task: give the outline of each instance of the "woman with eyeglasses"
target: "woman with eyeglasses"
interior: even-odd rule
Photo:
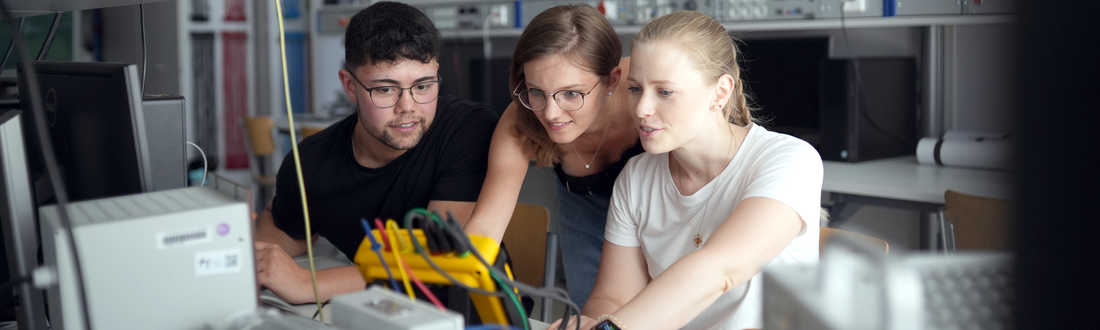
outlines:
[[[564,5],[548,9],[534,18],[521,35],[512,58],[510,84],[514,101],[501,117],[492,138],[487,176],[470,220],[465,226],[466,233],[490,237],[500,241],[508,225],[531,159],[539,166],[553,166],[559,179],[556,191],[559,199],[559,231],[565,273],[571,298],[580,306],[584,304],[594,283],[602,247],[604,229],[613,183],[627,160],[643,151],[627,107],[626,91],[620,83],[627,75],[629,59],[621,58],[622,46],[618,35],[600,12],[589,5]]]

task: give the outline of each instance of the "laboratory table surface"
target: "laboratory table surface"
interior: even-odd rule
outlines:
[[[953,190],[968,194],[1003,199],[1012,199],[1011,172],[990,170],[944,167],[918,164],[915,156],[902,157],[856,163],[828,161],[823,162],[824,170],[823,191],[828,192],[936,204],[943,204],[945,190]]]
[[[968,194],[1008,200],[1012,200],[1012,172],[1005,171],[944,167],[918,164],[915,156],[902,157],[855,163],[828,161],[823,162],[824,172],[822,191],[829,194],[832,204],[828,206],[830,219],[829,226],[839,226],[853,215],[864,205],[872,205],[911,210],[921,212],[920,244],[922,249],[934,250],[946,247],[943,216],[944,194],[948,189]]]

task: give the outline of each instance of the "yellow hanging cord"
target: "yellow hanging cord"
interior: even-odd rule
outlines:
[[[311,279],[319,316],[321,321],[324,322],[324,316],[320,299],[318,288],[312,248],[312,234],[310,224],[309,210],[307,202],[306,193],[301,167],[301,163],[297,143],[292,143],[292,155],[294,160],[303,211],[304,215],[308,257],[310,266]],[[291,141],[297,141],[296,136],[291,103],[287,71],[284,24],[281,5],[282,1],[273,1],[276,4],[279,32],[280,57],[281,61],[284,91],[286,102],[287,117],[290,129]]]
[[[399,240],[398,233],[400,229],[394,219],[388,219],[385,224],[386,228],[386,235],[390,238],[391,246],[391,250],[396,260],[396,267],[399,269],[406,292],[410,298],[411,301],[416,301],[416,297],[409,279],[409,276],[403,266],[402,268],[403,261],[398,250],[401,250],[401,253],[408,252],[404,243]]]

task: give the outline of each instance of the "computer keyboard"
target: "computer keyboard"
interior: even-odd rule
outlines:
[[[295,314],[288,314],[283,311],[266,307],[261,307],[250,313],[239,315],[231,321],[225,330],[333,330],[346,329],[325,324],[315,320]]]
[[[764,330],[1007,330],[1015,328],[1011,325],[1015,297],[1013,259],[1011,253],[988,251],[947,254],[928,252],[894,252],[884,256],[878,247],[856,237],[836,236],[825,248],[820,265],[772,265],[764,270]]]
[[[1010,259],[1007,255],[987,254],[958,254],[947,257],[939,256],[923,256],[911,258],[904,262],[909,269],[918,273],[923,294],[924,329],[953,330],[999,330],[1010,329],[1010,318],[1014,295],[1012,294],[1013,277]]]

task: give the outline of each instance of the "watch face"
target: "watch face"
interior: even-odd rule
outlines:
[[[593,329],[598,330],[620,330],[620,328],[618,327],[613,323],[609,320],[604,320],[604,321],[596,325]]]

